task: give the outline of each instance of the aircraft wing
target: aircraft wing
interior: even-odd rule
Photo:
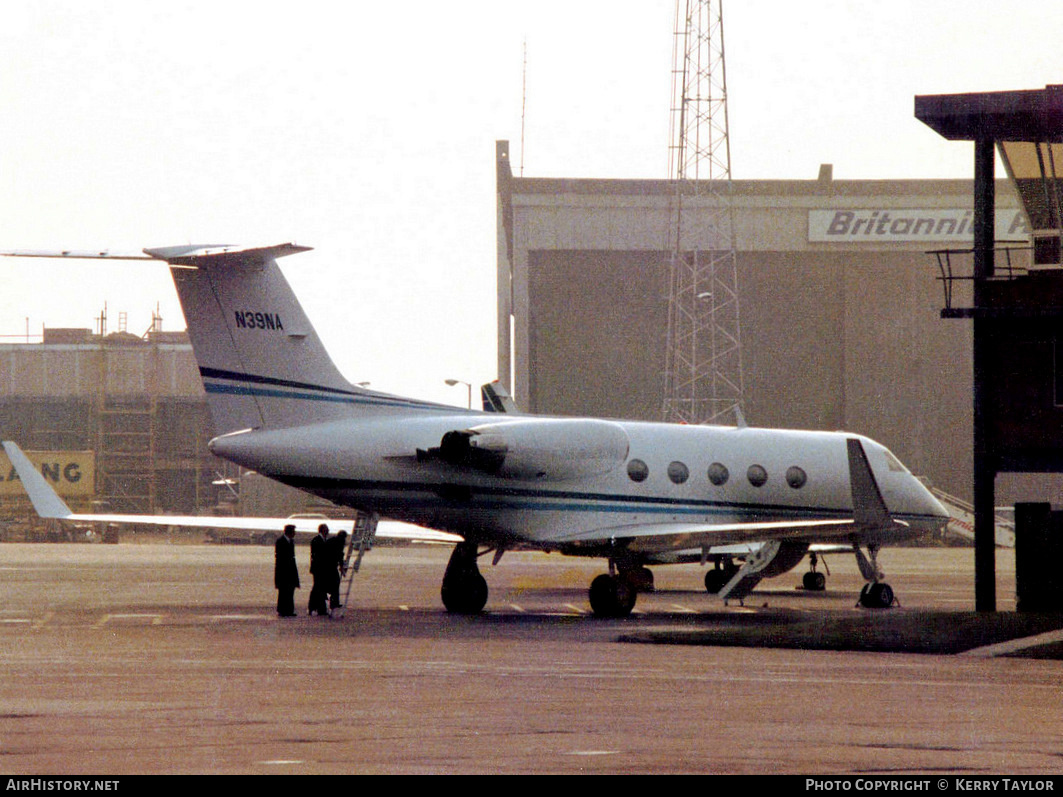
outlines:
[[[352,533],[353,520],[316,517],[273,518],[265,517],[236,517],[189,515],[140,515],[99,513],[87,514],[73,513],[14,442],[3,441],[2,446],[16,471],[38,515],[43,518],[69,522],[91,522],[242,530],[257,531],[274,531],[279,535],[286,524],[295,525],[297,533],[315,534],[320,523],[326,522],[333,533],[344,531]],[[390,521],[380,521],[375,534],[375,538],[428,542],[458,543],[462,541],[461,536],[423,528],[412,524]]]
[[[556,540],[562,545],[584,546],[626,540],[628,550],[651,552],[709,547],[714,552],[725,552],[725,547],[747,552],[767,540],[782,540],[787,539],[817,541],[836,539],[840,541],[861,530],[853,520],[837,519],[803,520],[713,524],[681,522],[608,527],[560,537]],[[893,521],[901,528],[908,528],[902,521]]]
[[[710,547],[709,554],[715,554],[742,557],[753,554],[762,547],[764,543],[741,543],[726,545],[714,545]],[[851,542],[825,543],[811,543],[808,547],[808,551],[822,554],[833,553],[851,553],[853,549]]]

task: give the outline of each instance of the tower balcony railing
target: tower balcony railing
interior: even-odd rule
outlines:
[[[957,288],[967,284],[973,285],[975,279],[974,270],[974,248],[933,250],[926,252],[936,258],[939,271],[938,280],[942,283],[944,296],[943,317],[970,317],[970,308],[956,306],[959,294]],[[993,281],[1009,281],[1029,273],[1031,267],[1033,246],[1003,246],[994,248],[994,268]],[[963,291],[963,299],[973,302],[973,286],[971,291]]]

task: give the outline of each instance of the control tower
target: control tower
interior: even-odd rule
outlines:
[[[976,610],[996,611],[994,522],[995,480],[998,473],[1063,472],[1063,232],[1063,85],[1048,85],[1045,89],[915,97],[915,116],[947,139],[974,142],[974,249],[936,251],[945,288],[942,317],[973,321],[973,404]],[[994,170],[998,153],[1021,199],[1032,235],[1029,247],[998,248],[994,239]]]

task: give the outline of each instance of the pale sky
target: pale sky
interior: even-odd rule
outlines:
[[[316,249],[280,263],[345,376],[383,389],[464,405],[465,389],[444,386],[447,377],[477,384],[495,378],[495,140],[510,139],[513,165],[529,176],[662,178],[667,174],[674,0],[568,0],[371,3],[302,2],[5,0],[0,5],[0,212],[0,248],[139,248],[187,243],[267,244],[294,241]],[[730,0],[724,5],[732,169],[735,179],[815,179],[820,163],[833,162],[836,179],[971,177],[971,145],[946,142],[912,117],[916,94],[1041,88],[1063,81],[1063,3],[1048,1],[919,0],[879,3]],[[40,334],[41,327],[91,327],[106,302],[112,331],[125,311],[130,332],[143,333],[158,302],[167,329],[184,327],[167,269],[159,264],[0,260],[0,335]],[[521,152],[522,65],[527,44],[525,147]]]

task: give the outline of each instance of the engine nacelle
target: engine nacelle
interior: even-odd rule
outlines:
[[[533,419],[529,418],[483,425],[445,433],[439,447],[431,452],[450,465],[470,468],[501,477],[513,479],[558,481],[604,474],[622,465],[627,459],[630,444],[626,432],[619,424],[595,419]]]

